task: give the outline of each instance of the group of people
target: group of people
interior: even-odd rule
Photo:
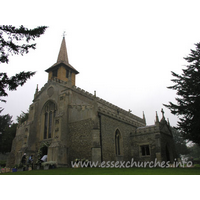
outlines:
[[[27,166],[27,169],[30,165],[31,166],[33,170],[33,155],[29,155],[31,156],[27,159],[26,153],[24,153],[23,157],[22,155],[21,163],[23,166],[23,171],[25,171]],[[47,155],[43,155],[43,156],[40,160],[40,165],[42,162],[46,162],[47,160]]]
[[[25,171],[26,167],[27,167],[31,166],[33,169],[33,155],[32,155],[27,159],[26,153],[24,153],[24,155],[22,157],[21,162],[23,166],[23,171]]]

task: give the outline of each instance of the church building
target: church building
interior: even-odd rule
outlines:
[[[18,125],[15,138],[14,138],[11,152],[7,161],[7,166],[12,166],[19,164],[24,153],[34,156],[34,163],[43,156],[47,154],[47,161],[55,161],[58,167],[71,167],[70,163],[76,159],[86,159],[90,161],[100,162],[105,161],[131,161],[132,157],[136,161],[153,161],[156,159],[159,161],[169,161],[173,162],[176,157],[175,148],[171,128],[169,123],[165,118],[163,110],[162,111],[162,118],[160,121],[156,112],[155,124],[147,127],[145,117],[141,118],[123,109],[96,96],[96,93],[92,94],[76,86],[76,76],[80,73],[69,63],[66,45],[65,36],[63,38],[57,60],[57,62],[46,70],[48,74],[48,81],[39,91],[37,86],[34,96],[33,102],[29,108],[29,117],[27,121]]]

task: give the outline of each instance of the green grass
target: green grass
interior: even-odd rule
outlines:
[[[193,168],[61,168],[46,170],[36,170],[19,172],[11,173],[5,173],[0,175],[200,175],[200,167],[195,167]]]

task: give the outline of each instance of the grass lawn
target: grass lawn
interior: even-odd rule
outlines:
[[[192,168],[61,168],[46,170],[36,170],[19,172],[9,173],[0,174],[1,175],[200,175],[200,167],[196,167]]]

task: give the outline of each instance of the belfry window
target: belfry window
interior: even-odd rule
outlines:
[[[118,129],[115,133],[115,145],[116,155],[121,155],[121,136],[119,131]]]
[[[66,78],[69,78],[69,70],[66,70]]]
[[[56,69],[52,71],[52,75],[53,77],[57,77],[57,69]]]
[[[53,102],[49,101],[48,101],[45,106],[44,109],[44,139],[52,138],[53,130],[53,122],[55,117],[56,109],[55,104]]]

